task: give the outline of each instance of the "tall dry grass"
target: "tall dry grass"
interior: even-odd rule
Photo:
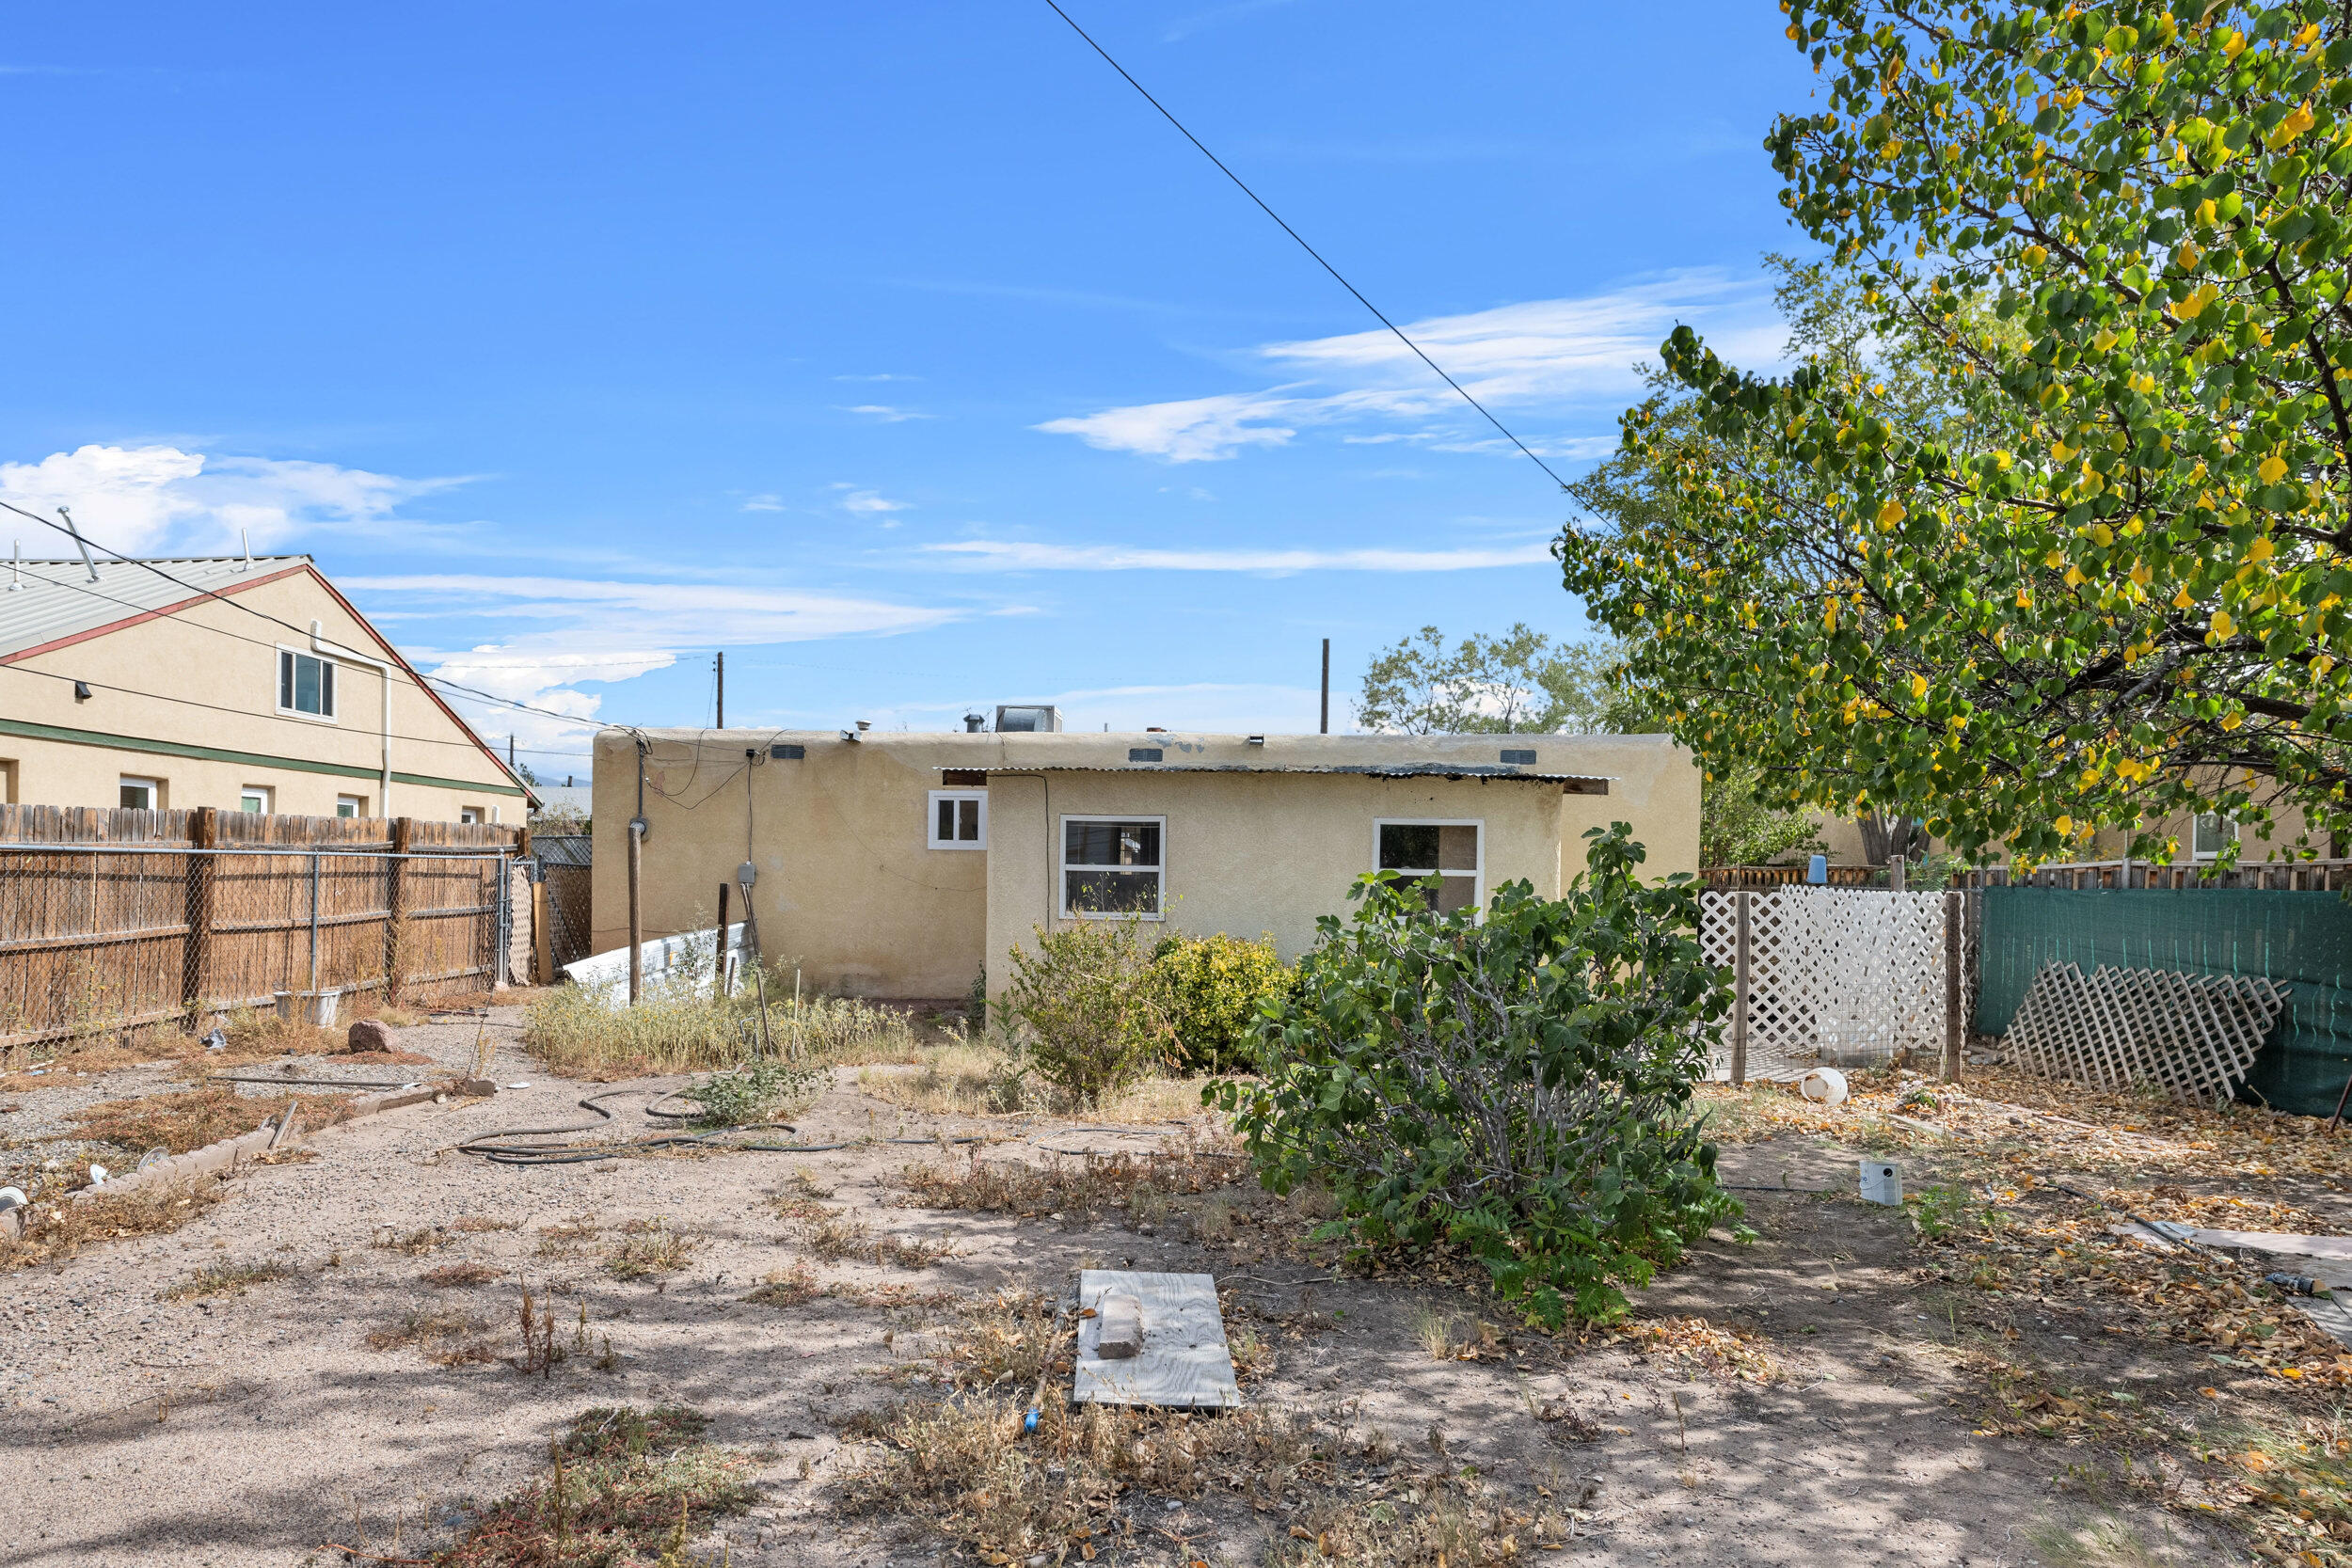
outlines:
[[[697,981],[653,989],[636,1006],[608,1007],[596,992],[571,986],[556,988],[532,1001],[526,1009],[523,1043],[554,1069],[575,1076],[606,1077],[725,1069],[762,1053],[761,1010],[755,989],[746,984],[724,1001],[714,998],[707,982]],[[898,1010],[852,999],[804,998],[797,1004],[771,978],[768,989],[766,1044],[787,1060],[834,1065],[918,1061],[925,1048],[913,1023]]]

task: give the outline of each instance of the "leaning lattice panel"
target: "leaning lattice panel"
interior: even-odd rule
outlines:
[[[2261,975],[2194,975],[2172,971],[2102,967],[2087,977],[2073,964],[2051,964],[2039,973],[2018,1010],[2006,1038],[2019,1065],[2027,1071],[2103,1088],[2160,1087],[2176,1099],[2217,1103],[2232,1097],[2285,1006],[2287,989]]]

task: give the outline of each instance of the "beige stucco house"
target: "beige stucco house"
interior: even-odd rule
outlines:
[[[941,734],[606,729],[595,742],[593,925],[598,952],[628,942],[627,836],[632,816],[644,817],[640,895],[646,940],[712,924],[720,891],[750,861],[762,949],[818,990],[894,999],[947,999],[964,995],[984,965],[992,990],[1003,982],[1006,952],[1042,927],[1123,913],[1192,933],[1271,934],[1285,960],[1311,945],[1319,914],[1346,912],[1353,879],[1382,865],[1439,876],[1442,904],[1481,903],[1502,881],[1521,878],[1551,895],[1581,868],[1585,829],[1628,820],[1659,875],[1697,870],[1700,777],[1690,754],[1666,736],[1530,735],[1446,736],[1003,733]]]
[[[138,561],[47,560],[0,563],[0,802],[69,806],[187,808],[316,816],[402,816],[433,820],[523,822],[528,793],[508,768],[321,574],[308,556]]]

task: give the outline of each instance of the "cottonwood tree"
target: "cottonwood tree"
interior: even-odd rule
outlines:
[[[1613,641],[1554,641],[1518,623],[1501,638],[1473,633],[1450,648],[1438,627],[1428,626],[1375,657],[1366,670],[1358,706],[1359,721],[1369,729],[1414,734],[1584,732],[1629,734],[1667,732],[1671,725],[1658,705],[1619,679],[1619,649]],[[1772,809],[1758,800],[1758,775],[1752,762],[1732,758],[1708,762],[1702,788],[1701,859],[1708,865],[1763,864],[1794,851],[1815,848],[1819,824],[1813,817]]]
[[[1374,657],[1365,672],[1357,706],[1358,721],[1371,731],[1406,734],[1542,733],[1597,728],[1607,698],[1606,673],[1615,656],[1611,643],[1554,641],[1520,623],[1500,637],[1473,633],[1449,648],[1438,627],[1429,625]]]
[[[1740,373],[1684,327],[1662,349],[1676,394],[1628,412],[1622,446],[1666,502],[1653,516],[1562,537],[1566,585],[1628,642],[1629,680],[1670,706],[1704,752],[1755,758],[1771,790],[1836,810],[1918,809],[1930,831],[1970,851],[2002,838],[2026,862],[2074,852],[2094,824],[2135,825],[2134,855],[2163,857],[2179,847],[2144,825],[2172,814],[2220,809],[2259,823],[2297,805],[2318,832],[2345,827],[2352,468],[2352,313],[2346,312],[2352,22],[2323,6],[2104,7],[1788,0],[1788,35],[1826,75],[1821,107],[1778,119],[1767,139],[1792,216],[1862,293],[1878,364],[1820,353],[1780,380]]]

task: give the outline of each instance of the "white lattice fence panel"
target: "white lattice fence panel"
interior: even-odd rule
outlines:
[[[2074,964],[2052,964],[2038,974],[2010,1027],[2006,1040],[2026,1070],[2109,1089],[2156,1085],[2177,1099],[2217,1103],[2231,1097],[2285,1005],[2285,989],[2265,977],[2237,974],[2198,976],[2170,971],[2102,967],[2087,977]]]
[[[1765,1079],[1795,1078],[1819,1063],[1859,1065],[1889,1059],[1900,1051],[1941,1053],[1946,1024],[1946,900],[1943,895],[1816,888],[1787,888],[1751,893],[1746,1057],[1749,1076]],[[1737,895],[1724,891],[1703,895],[1701,944],[1708,961],[1731,968],[1737,958]],[[1729,1030],[1715,1063],[1718,1076],[1729,1073]]]

